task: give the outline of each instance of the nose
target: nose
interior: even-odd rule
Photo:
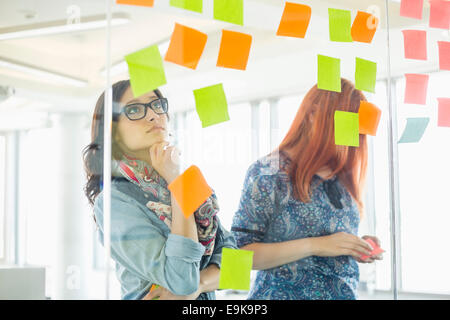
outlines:
[[[146,121],[152,122],[153,121],[157,119],[159,119],[160,115],[154,112],[151,108],[147,107]]]

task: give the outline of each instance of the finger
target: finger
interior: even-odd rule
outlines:
[[[368,247],[361,245],[361,243],[357,242],[359,243],[352,243],[348,244],[350,249],[356,252],[360,255],[366,255],[370,256],[370,255],[372,251],[366,248]]]
[[[156,162],[156,145],[152,145],[150,148],[150,158],[152,162],[152,163]]]

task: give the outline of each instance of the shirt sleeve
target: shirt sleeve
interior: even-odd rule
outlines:
[[[176,295],[187,295],[193,293],[198,287],[200,279],[200,262],[205,249],[201,244],[183,236],[171,234],[166,238],[161,230],[151,222],[148,216],[148,208],[145,212],[136,201],[113,189],[111,193],[111,257],[140,278],[162,286],[166,288]],[[95,202],[94,211],[99,226],[100,236],[103,244],[103,194],[100,194]]]
[[[275,207],[275,197],[276,185],[275,180],[276,175],[270,175],[260,174],[254,163],[248,170],[245,180],[238,209],[234,216],[231,230],[235,238],[239,248],[251,243],[262,242]]]

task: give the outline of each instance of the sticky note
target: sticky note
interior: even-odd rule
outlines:
[[[430,119],[428,118],[408,118],[407,121],[406,127],[398,143],[415,143],[420,141],[428,125]]]
[[[341,92],[341,87],[340,64],[340,59],[330,57],[322,55],[318,55],[318,83],[317,85],[319,89],[333,91],[337,92]]]
[[[379,19],[373,15],[362,11],[358,11],[355,19],[352,26],[351,30],[351,34],[353,41],[361,42],[366,43],[371,43],[378,27]]]
[[[341,111],[335,111],[334,119],[335,135],[335,144],[338,145],[359,147],[359,117],[358,113],[349,112]]]
[[[203,0],[170,0],[170,4],[171,6],[179,8],[196,12],[201,13],[202,13],[203,9]]]
[[[351,29],[351,12],[348,10],[334,9],[330,8],[328,9],[329,19],[329,32],[331,41],[342,42],[352,42]]]
[[[362,255],[359,257],[363,260],[365,260],[370,257],[378,255],[386,251],[382,249],[373,241],[373,240],[369,238],[370,239],[362,239],[371,245],[373,249],[370,253],[370,255]]]
[[[133,5],[140,6],[153,7],[154,4],[154,0],[116,0],[116,4]]]
[[[194,89],[194,94],[196,105],[196,110],[202,123],[203,128],[229,120],[228,107],[226,97],[223,88],[223,84],[218,84],[195,90]]]
[[[442,41],[438,41],[439,53],[439,64],[440,70],[450,70],[450,42]]]
[[[279,36],[286,36],[291,37],[304,38],[306,34],[310,21],[312,12],[310,7],[306,5],[288,2],[286,2],[281,20],[276,34]]]
[[[406,82],[404,103],[409,104],[419,104],[424,105],[426,104],[428,87],[429,75],[421,74],[405,74]]]
[[[244,8],[244,4],[243,0],[214,0],[213,15],[214,19],[223,21],[243,26]]]
[[[247,65],[248,60],[252,41],[252,36],[250,35],[234,31],[222,30],[222,35],[219,54],[218,56],[217,65],[219,67],[232,68],[234,69],[245,70]]]
[[[253,251],[227,248],[223,248],[222,253],[220,273],[219,284],[219,289],[250,290],[250,278],[253,262]]]
[[[362,59],[357,57],[356,59],[355,78],[355,85],[356,89],[370,92],[374,93],[375,91],[376,80],[377,70],[377,63],[367,60]]]
[[[448,30],[450,29],[450,1],[436,0],[430,0],[430,5],[429,28],[436,28]]]
[[[426,31],[418,30],[404,30],[402,31],[404,38],[404,46],[405,58],[408,59],[427,60],[427,42]]]
[[[358,113],[359,115],[359,134],[367,134],[372,136],[376,136],[376,134],[381,117],[381,111],[378,107],[371,103],[366,101],[361,101]]]
[[[418,19],[422,19],[423,11],[423,0],[401,0],[400,12],[400,16]]]
[[[187,218],[195,212],[212,194],[212,190],[208,185],[200,170],[196,165],[192,165],[185,171],[168,185],[168,187],[182,211],[184,216]]]
[[[207,35],[195,29],[176,23],[173,31],[168,49],[164,59],[167,61],[181,65],[192,69],[196,69],[205,47],[207,40]]]
[[[137,97],[143,94],[158,88],[160,86],[166,84],[166,79],[161,56],[157,45],[151,46],[125,56],[125,59],[128,65],[128,69],[130,78],[130,82],[134,96]]]
[[[438,126],[441,127],[450,127],[450,98],[438,98]]]
[[[152,284],[150,291],[151,292],[155,289],[160,287],[160,286],[156,284]],[[151,300],[159,300],[159,297],[156,297]]]

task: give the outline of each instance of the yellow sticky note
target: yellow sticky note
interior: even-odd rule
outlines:
[[[253,251],[226,248],[222,248],[222,256],[220,272],[219,289],[250,290],[250,278],[253,262]]]
[[[132,90],[135,97],[141,96],[143,94],[158,88],[160,86],[166,84],[166,79],[163,67],[163,62],[157,45],[153,45],[128,55],[124,58],[128,64],[128,68]]]
[[[338,145],[348,146],[359,147],[359,114],[357,113],[341,111],[335,111],[334,121],[335,127],[335,144]]]

